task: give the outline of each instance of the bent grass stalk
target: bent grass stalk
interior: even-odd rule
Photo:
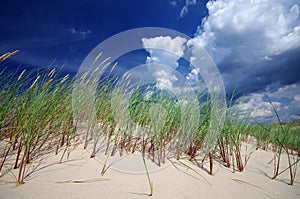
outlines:
[[[282,122],[276,109],[271,100],[269,98],[269,102],[271,105],[275,114],[275,116],[279,124],[279,129],[276,133],[275,143],[279,146],[279,149],[277,153],[277,162],[274,163],[275,168],[274,169],[274,176],[271,178],[274,179],[283,172],[279,172],[279,171],[281,156],[283,150],[286,152],[289,166],[288,166],[290,174],[290,185],[293,186],[296,175],[298,162],[299,162],[299,158],[295,159],[293,155],[288,146],[288,142],[287,141],[290,135],[290,130],[292,123],[289,124],[288,127],[285,127]],[[276,156],[274,156],[274,160],[275,162],[276,160]],[[291,156],[293,156],[293,163],[291,157]],[[291,151],[293,150],[292,148]]]
[[[152,196],[153,194],[153,184],[150,178],[150,177],[147,166],[145,159],[145,142],[143,138],[143,147],[142,156],[143,162],[145,169],[147,177],[148,183],[149,183],[149,187],[150,191],[149,196]]]

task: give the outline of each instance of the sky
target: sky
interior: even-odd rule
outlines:
[[[64,70],[75,73],[85,58],[94,47],[111,36],[130,29],[144,27],[161,27],[176,30],[186,35],[191,39],[186,39],[181,37],[163,36],[155,38],[143,38],[142,42],[146,52],[139,57],[130,55],[126,58],[136,57],[134,61],[124,61],[120,68],[126,71],[135,64],[152,63],[160,63],[165,64],[177,71],[181,72],[191,85],[196,87],[201,79],[199,71],[188,64],[181,61],[180,57],[187,51],[191,50],[191,44],[196,43],[202,47],[212,58],[216,64],[223,79],[227,95],[236,94],[233,108],[241,113],[250,113],[251,117],[260,122],[266,123],[275,121],[273,108],[269,102],[270,99],[283,121],[291,121],[300,117],[300,0],[216,0],[212,1],[202,0],[130,0],[126,1],[116,0],[88,0],[66,1],[51,0],[37,1],[23,1],[11,0],[1,2],[0,13],[0,54],[17,49],[21,51],[8,61],[13,65],[20,65],[33,67],[58,66],[65,65]],[[158,80],[167,87],[172,87],[177,75],[160,72],[157,76]],[[154,50],[148,48],[162,48],[176,53],[171,54],[164,51]]]

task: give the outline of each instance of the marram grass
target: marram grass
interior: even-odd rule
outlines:
[[[31,162],[46,152],[57,154],[60,149],[66,152],[68,148],[79,141],[83,143],[83,146],[92,145],[91,158],[95,157],[99,147],[104,146],[107,157],[114,155],[126,153],[141,153],[143,158],[150,189],[150,195],[153,195],[153,186],[144,158],[148,158],[160,165],[164,163],[168,157],[173,156],[179,160],[183,157],[187,157],[191,161],[202,159],[202,161],[209,160],[210,166],[207,172],[213,176],[213,164],[216,159],[236,171],[243,172],[251,154],[243,155],[241,151],[242,142],[247,140],[249,136],[256,137],[257,148],[268,149],[269,144],[273,145],[275,166],[274,171],[274,178],[286,171],[290,172],[292,186],[295,179],[299,157],[300,147],[299,122],[286,124],[282,123],[274,107],[274,113],[278,119],[279,124],[267,125],[260,124],[254,125],[247,123],[247,118],[241,123],[229,107],[225,111],[227,115],[224,126],[212,147],[207,151],[208,142],[205,138],[209,131],[209,127],[212,110],[212,105],[208,96],[206,101],[201,100],[199,118],[196,129],[189,129],[189,123],[182,126],[178,125],[189,115],[181,112],[181,104],[170,95],[155,89],[151,85],[145,88],[136,90],[131,96],[126,111],[122,105],[124,99],[113,90],[119,77],[111,75],[117,64],[111,64],[108,57],[101,63],[109,73],[105,78],[98,75],[99,68],[85,73],[80,77],[77,95],[72,95],[76,78],[68,74],[63,76],[55,69],[37,71],[24,70],[13,73],[4,70],[0,71],[0,142],[2,146],[0,153],[0,173],[5,168],[17,169],[16,183],[20,184],[24,183]],[[289,167],[281,171],[279,169],[281,154],[284,152],[288,154]],[[91,97],[84,94],[88,89],[95,90],[95,107],[90,107]],[[78,126],[84,122],[88,127],[82,132],[77,131]],[[75,96],[79,103],[77,108],[72,107],[72,100]],[[8,157],[14,159],[13,165],[6,167]],[[119,103],[120,107],[112,107],[110,99],[114,99],[114,106]],[[95,111],[96,118],[90,118],[90,111]],[[106,169],[105,164],[102,169],[100,167],[98,172],[103,174]],[[199,100],[204,98],[203,92],[198,92]],[[116,118],[115,110],[118,110],[120,118]],[[2,60],[7,59],[10,54],[1,57]],[[205,151],[204,156],[200,157],[200,151]],[[130,76],[124,78],[125,81],[130,81]],[[194,107],[188,107],[184,110],[189,110]],[[186,133],[192,130],[192,134]]]

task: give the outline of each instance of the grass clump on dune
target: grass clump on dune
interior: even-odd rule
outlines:
[[[23,183],[26,172],[26,167],[39,153],[43,151],[47,144],[50,148],[55,145],[57,154],[58,149],[70,141],[71,135],[73,131],[72,116],[72,109],[70,103],[70,93],[72,86],[72,81],[66,76],[61,78],[54,74],[54,71],[40,71],[35,78],[30,71],[23,70],[19,77],[14,74],[7,74],[3,70],[0,77],[1,93],[1,124],[0,128],[1,132],[1,141],[6,143],[2,160],[1,170],[3,166],[6,158],[10,153],[16,153],[15,163],[13,169],[19,169],[17,180],[18,183]]]
[[[300,149],[299,124],[283,124],[274,108],[275,114],[279,121],[279,125],[252,125],[247,122],[247,118],[242,122],[233,114],[230,106],[224,111],[227,115],[223,129],[219,129],[218,136],[213,146],[208,147],[206,136],[208,135],[213,107],[209,98],[199,92],[196,101],[200,102],[198,115],[194,119],[196,123],[196,128],[190,125],[191,119],[188,113],[193,111],[193,106],[176,99],[171,95],[150,85],[147,87],[134,89],[128,101],[128,106],[124,106],[124,99],[121,94],[113,90],[119,78],[111,74],[116,64],[112,66],[107,61],[102,63],[104,69],[110,71],[105,77],[98,76],[96,71],[90,71],[77,78],[69,75],[61,75],[60,70],[48,69],[33,72],[25,70],[13,72],[8,72],[3,69],[0,73],[0,140],[1,146],[0,172],[6,168],[19,170],[16,179],[18,184],[24,183],[29,165],[34,159],[47,152],[58,154],[58,150],[63,150],[63,157],[68,148],[79,141],[85,149],[90,143],[92,147],[91,158],[95,157],[99,147],[104,147],[107,157],[112,155],[138,152],[142,154],[143,159],[148,158],[159,165],[163,164],[169,157],[181,158],[186,157],[191,161],[208,161],[210,165],[208,174],[213,175],[213,169],[214,159],[223,162],[226,167],[232,167],[233,171],[243,172],[251,154],[242,154],[242,144],[251,136],[256,138],[257,148],[267,149],[269,144],[274,145],[275,154],[274,158],[275,166],[274,179],[284,171],[278,171],[282,152],[287,152],[291,177],[291,186],[295,179]],[[7,157],[14,157],[14,165],[7,165]],[[148,174],[150,193],[153,194],[153,185]],[[74,96],[74,84],[79,80],[79,85]],[[86,127],[82,132],[77,129],[82,123]],[[84,94],[90,89],[95,98]],[[106,169],[106,165],[103,165],[102,175]],[[125,81],[130,81],[130,77]],[[91,116],[92,111],[95,115]]]

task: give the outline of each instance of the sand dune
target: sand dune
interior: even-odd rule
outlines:
[[[273,164],[269,163],[273,156],[272,151],[264,151],[260,149],[254,151],[244,172],[232,172],[232,168],[226,168],[215,160],[214,172],[214,176],[209,176],[205,168],[209,168],[207,161],[202,165],[198,165],[182,159],[183,163],[189,165],[190,168],[171,158],[166,163],[159,167],[150,161],[146,161],[150,171],[150,176],[154,186],[154,193],[152,197],[148,197],[149,189],[146,176],[144,173],[141,155],[136,154],[120,158],[112,157],[108,159],[109,168],[105,171],[104,177],[100,175],[105,157],[103,153],[99,153],[96,158],[90,159],[90,155],[89,150],[83,150],[81,146],[70,152],[69,157],[65,156],[62,163],[59,163],[62,152],[58,155],[48,154],[43,156],[32,163],[25,180],[25,184],[17,186],[14,182],[17,171],[13,171],[2,175],[0,179],[0,198],[4,199],[9,198],[37,198],[41,199],[60,198],[111,198],[115,199],[122,198],[158,198],[162,199],[187,198],[300,198],[300,177],[298,172],[294,186],[288,185],[289,181],[289,175],[288,171],[279,176],[276,180],[269,179],[273,172]],[[282,156],[282,169],[287,167],[286,155]]]

